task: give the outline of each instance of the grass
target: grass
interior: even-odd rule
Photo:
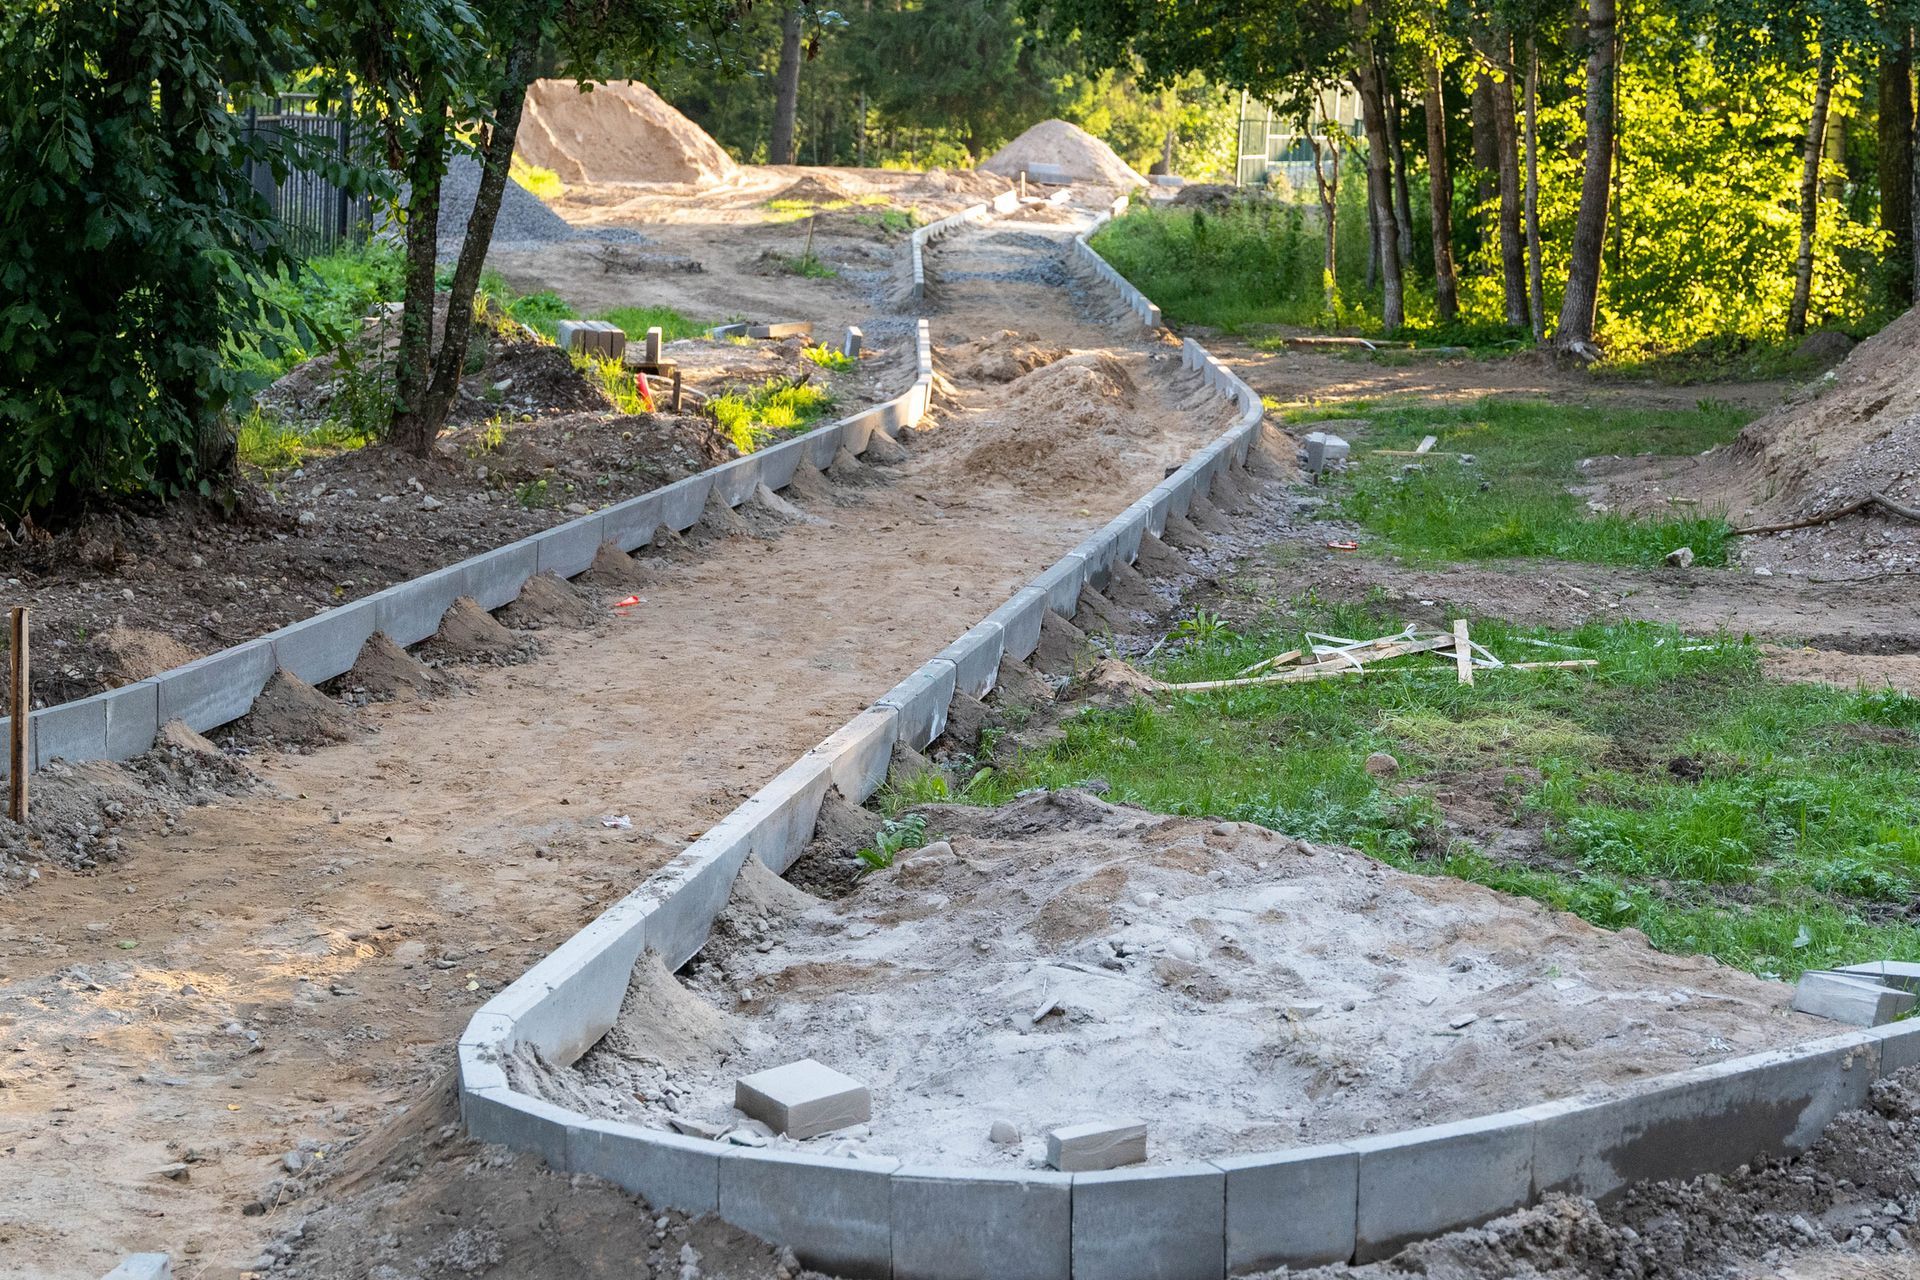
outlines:
[[[397,248],[376,241],[344,252],[308,259],[297,271],[279,275],[264,286],[267,299],[288,316],[290,322],[232,353],[237,367],[256,376],[263,385],[324,350],[328,350],[359,330],[362,318],[377,303],[396,301],[403,295],[404,259]]]
[[[710,322],[691,320],[673,308],[662,306],[626,306],[607,311],[595,318],[611,323],[622,330],[632,342],[643,341],[648,328],[657,326],[663,330],[663,340],[668,342],[703,336],[712,326]]]
[[[857,208],[871,209],[876,206],[890,206],[890,197],[880,193],[871,193],[855,199],[850,198],[821,201],[798,199],[776,199],[768,201],[764,206],[770,216],[766,220],[769,224],[778,225],[795,222],[822,212],[836,212]],[[889,207],[876,216],[897,215],[906,219],[906,230],[914,225],[912,212]]]
[[[313,458],[358,448],[372,442],[374,436],[344,423],[326,423],[302,429],[270,415],[255,407],[241,423],[236,432],[237,457],[243,466],[256,468],[271,475],[301,466]]]
[[[529,164],[515,154],[510,163],[509,177],[541,200],[555,199],[565,194],[568,188],[553,170]]]
[[[773,379],[748,393],[731,393],[713,398],[708,403],[721,433],[728,437],[741,454],[747,454],[772,442],[782,435],[805,428],[824,415],[832,405],[831,393],[810,384],[796,386],[779,379]]]
[[[1751,415],[1735,407],[1705,402],[1690,411],[1553,405],[1542,402],[1488,399],[1465,405],[1377,406],[1361,401],[1288,413],[1294,422],[1363,417],[1372,424],[1352,470],[1330,483],[1341,514],[1379,536],[1385,548],[1413,562],[1516,557],[1546,557],[1598,563],[1651,565],[1679,546],[1690,546],[1700,566],[1725,565],[1728,525],[1718,512],[1650,519],[1590,511],[1584,498],[1566,491],[1582,479],[1578,461],[1590,456],[1647,452],[1685,456],[1731,440]],[[1470,466],[1454,456],[1424,461],[1367,454],[1367,448],[1412,449],[1428,434],[1438,436],[1437,452],[1473,455]]]
[[[805,359],[817,366],[830,371],[842,372],[856,368],[857,361],[838,350],[822,345],[804,347],[803,355]]]
[[[838,270],[811,253],[802,255],[778,258],[779,265],[786,273],[812,279],[828,279],[837,278],[839,274]]]
[[[1115,710],[1088,708],[1066,722],[1064,740],[976,779],[955,799],[1000,804],[1023,789],[1105,781],[1113,799],[1165,812],[1241,819],[1314,840],[1350,844],[1406,870],[1448,874],[1538,900],[1607,928],[1638,927],[1662,950],[1706,954],[1758,973],[1791,976],[1805,969],[1883,957],[1920,960],[1920,935],[1906,919],[1920,870],[1920,700],[1889,692],[1847,691],[1766,681],[1750,645],[1728,637],[1692,652],[1675,630],[1647,625],[1592,626],[1561,634],[1476,621],[1474,637],[1505,656],[1528,651],[1520,636],[1583,647],[1601,664],[1592,672],[1497,673],[1463,687],[1434,659],[1430,675],[1257,688],[1138,701]],[[1310,602],[1254,633],[1215,628],[1164,656],[1156,673],[1175,679],[1218,678],[1299,642],[1299,628],[1360,637],[1397,630],[1403,622],[1363,606],[1325,608]],[[1498,860],[1468,840],[1446,838],[1438,791],[1504,806],[1507,825],[1539,831],[1536,852]],[[1383,782],[1364,769],[1368,753],[1385,750],[1400,759],[1401,775]]]

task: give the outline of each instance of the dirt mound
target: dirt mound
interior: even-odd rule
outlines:
[[[1030,165],[1048,165],[1062,170],[1071,180],[1124,189],[1146,186],[1146,180],[1123,161],[1106,143],[1070,123],[1055,119],[1036,124],[995,153],[980,167],[984,170],[1014,178]]]
[[[1232,185],[1203,183],[1185,186],[1178,191],[1171,202],[1175,207],[1195,207],[1215,211],[1224,210],[1242,195],[1240,190]]]
[[[535,575],[523,585],[520,595],[503,609],[501,620],[511,629],[536,630],[551,626],[586,628],[605,620],[589,594],[549,570]]]
[[[94,637],[89,646],[92,656],[98,661],[102,679],[113,688],[145,680],[192,661],[197,655],[173,637],[161,632],[132,627],[117,621],[114,626]]]
[[[538,340],[504,343],[489,351],[484,373],[484,387],[477,395],[463,385],[461,398],[451,416],[458,424],[497,418],[509,402],[516,411],[541,415],[612,410],[615,406],[603,388],[586,378],[561,348]]]
[[[226,741],[260,749],[304,749],[351,740],[361,732],[360,727],[337,702],[284,670],[276,673],[257,697],[250,711],[222,732]]]
[[[732,177],[737,169],[729,156],[711,137],[640,81],[611,80],[583,92],[574,80],[541,79],[529,88],[515,152],[529,164],[553,170],[566,183],[678,183],[709,187]]]
[[[965,381],[1006,383],[1064,358],[1069,353],[1064,349],[1041,346],[1039,334],[1004,329],[954,349],[948,358],[958,377]]]
[[[423,698],[437,695],[447,687],[447,678],[418,660],[382,632],[376,632],[363,646],[353,667],[346,673],[330,683],[357,702]]]
[[[1153,425],[1137,416],[1138,388],[1125,367],[1111,355],[1102,352],[1073,355],[1042,366],[1014,381],[1018,411],[974,428],[980,441],[966,457],[966,466],[984,479],[1008,481],[1030,491],[1052,491],[1064,488],[1110,491],[1122,482],[1123,473],[1114,456],[1121,441],[1152,431]]]
[[[805,175],[771,197],[770,201],[790,201],[814,203],[829,203],[856,199],[858,193],[829,173],[822,172]]]
[[[924,196],[953,196],[986,199],[1000,194],[1010,189],[1006,177],[981,170],[947,170],[936,167],[927,171],[904,189],[904,194]]]

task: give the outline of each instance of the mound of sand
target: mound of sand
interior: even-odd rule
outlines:
[[[985,171],[1015,177],[1031,164],[1052,165],[1064,171],[1071,180],[1122,189],[1145,186],[1147,180],[1126,164],[1107,144],[1074,125],[1060,120],[1048,120],[1035,125],[998,151],[980,167]]]
[[[1137,412],[1140,390],[1124,365],[1107,353],[1082,353],[1045,363],[1010,382],[1019,392],[1010,401],[1017,409],[973,425],[975,443],[964,459],[967,473],[986,481],[1002,481],[1028,492],[1062,493],[1107,490],[1124,483],[1125,473],[1119,461],[1132,443],[1154,433],[1152,419]]]
[[[822,172],[806,174],[771,197],[772,201],[794,201],[821,204],[855,200],[858,194],[848,185],[830,174]]]
[[[947,358],[961,379],[970,382],[1009,382],[1068,356],[1067,350],[1042,346],[1039,334],[1004,329],[954,349]]]
[[[737,170],[729,156],[708,134],[639,81],[609,81],[583,93],[575,80],[544,79],[529,88],[515,152],[527,163],[553,170],[563,181],[585,183],[679,183],[708,187],[730,178]]]

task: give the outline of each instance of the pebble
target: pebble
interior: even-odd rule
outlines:
[[[190,1180],[190,1168],[185,1162],[176,1162],[161,1167],[155,1171],[158,1177],[177,1182],[185,1182]]]
[[[924,845],[907,856],[911,858],[952,856],[953,852],[952,844],[946,840],[937,840]]]
[[[1369,775],[1377,777],[1391,776],[1399,771],[1400,765],[1397,759],[1390,752],[1376,751],[1367,756],[1364,763],[1364,768]]]
[[[1005,1119],[997,1119],[992,1122],[989,1132],[989,1141],[1001,1145],[1015,1145],[1021,1141],[1021,1131],[1014,1125]]]
[[[289,1173],[299,1173],[305,1166],[305,1158],[299,1151],[287,1151],[282,1158],[282,1165]]]
[[[1177,959],[1190,963],[1197,963],[1201,957],[1199,949],[1191,941],[1181,938],[1175,938],[1167,943],[1167,953]]]

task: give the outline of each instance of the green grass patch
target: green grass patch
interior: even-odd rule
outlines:
[[[547,200],[558,198],[566,193],[567,187],[554,170],[529,164],[516,155],[511,158],[509,174],[511,179],[540,199]]]
[[[1402,661],[1418,674],[1141,699],[1115,710],[1088,708],[1065,722],[1065,739],[977,778],[951,799],[1000,804],[1022,789],[1105,781],[1114,800],[1165,812],[1250,821],[1313,840],[1351,845],[1406,870],[1449,874],[1538,900],[1609,928],[1638,927],[1662,950],[1706,954],[1756,972],[1791,976],[1804,969],[1888,957],[1920,960],[1920,933],[1905,918],[1920,878],[1920,701],[1897,694],[1778,684],[1761,676],[1752,646],[1728,637],[1696,649],[1671,629],[1647,625],[1592,626],[1560,634],[1479,620],[1473,636],[1510,660],[1567,656],[1521,643],[1522,636],[1579,647],[1600,663],[1592,672],[1492,673],[1461,687],[1446,664],[1424,655]],[[1246,634],[1212,627],[1163,653],[1155,673],[1173,680],[1221,678],[1299,642],[1302,628],[1361,638],[1399,629],[1400,620],[1362,608],[1306,606]],[[1448,794],[1503,809],[1502,825],[1536,834],[1530,852],[1495,859],[1470,839],[1448,839],[1441,825]],[[1372,751],[1392,751],[1403,767],[1397,778],[1375,779],[1364,767]]]
[[[1698,565],[1725,565],[1729,527],[1721,514],[1676,507],[1673,516],[1639,517],[1589,510],[1586,498],[1566,491],[1583,480],[1578,464],[1585,457],[1648,452],[1685,456],[1732,440],[1751,414],[1736,407],[1705,402],[1691,410],[1632,409],[1488,399],[1465,405],[1376,406],[1359,402],[1288,413],[1293,422],[1364,416],[1372,424],[1364,443],[1355,443],[1356,465],[1330,483],[1341,514],[1381,537],[1387,549],[1413,562],[1519,557],[1545,557],[1610,564],[1654,565],[1676,547],[1691,546]],[[1436,453],[1473,455],[1470,466],[1454,455],[1422,460],[1368,454],[1372,448],[1412,450],[1426,434],[1438,437]]]
[[[596,318],[613,324],[624,332],[631,341],[643,341],[648,328],[657,326],[663,330],[663,341],[672,341],[703,336],[712,325],[708,322],[691,320],[673,308],[662,306],[627,306],[606,311]]]
[[[375,304],[400,300],[404,286],[404,258],[397,248],[376,241],[344,252],[307,259],[297,270],[281,273],[263,286],[268,300],[286,313],[291,321],[232,354],[235,364],[264,383],[273,380],[309,358],[332,349],[359,331],[363,318]]]
[[[373,441],[374,435],[347,424],[331,422],[303,428],[292,425],[255,408],[241,422],[236,432],[236,444],[239,461],[243,466],[256,468],[271,475],[301,466],[314,458],[361,447]]]
[[[839,274],[838,270],[811,253],[802,255],[777,258],[777,264],[781,270],[789,274],[811,279],[826,279],[837,278]]]
[[[805,359],[817,366],[830,371],[843,372],[856,368],[857,361],[838,350],[822,345],[804,347],[803,354]]]
[[[786,435],[806,428],[826,413],[833,404],[831,393],[810,384],[797,386],[774,378],[753,391],[717,396],[708,402],[721,433],[728,437],[741,454],[750,453]]]

